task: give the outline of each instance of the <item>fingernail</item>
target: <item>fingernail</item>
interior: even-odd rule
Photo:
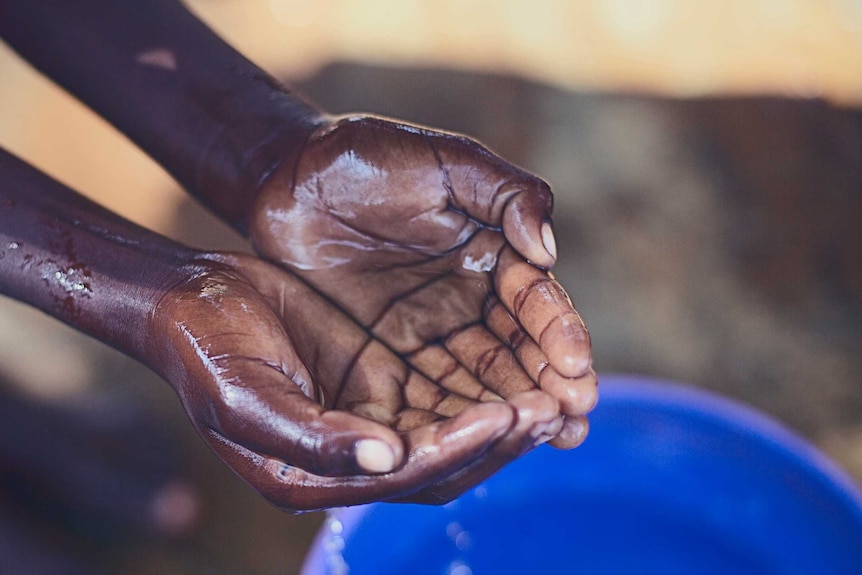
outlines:
[[[395,457],[393,452],[387,443],[379,440],[368,439],[358,441],[355,448],[357,462],[361,468],[369,472],[376,473],[385,473],[393,470],[395,465]]]
[[[579,444],[586,438],[589,428],[588,421],[584,416],[574,418],[570,418],[567,423],[563,431],[570,443]]]
[[[549,222],[544,222],[541,231],[542,240],[544,247],[555,261],[557,257],[557,249],[555,239],[551,225]]]
[[[584,376],[592,366],[592,359],[588,352],[586,353],[581,353],[565,355],[562,359],[562,364],[558,371],[570,378],[579,378]]]
[[[562,430],[564,426],[564,418],[561,416],[556,418],[551,422],[546,423],[539,426],[532,432],[534,433],[538,432],[534,441],[533,445],[536,446],[540,445],[556,437]]]
[[[586,374],[592,365],[591,344],[589,333],[580,316],[575,313],[569,313],[543,334],[540,343],[547,352],[548,357],[553,368],[562,376],[568,378],[579,378]]]
[[[532,446],[537,447],[545,443],[546,443],[555,437],[554,435],[546,434],[542,434],[544,435],[540,435],[534,442]]]

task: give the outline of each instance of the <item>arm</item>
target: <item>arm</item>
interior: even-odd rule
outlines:
[[[17,158],[0,149],[0,292],[29,304],[102,341],[139,360],[146,360],[146,339],[148,315],[165,292],[198,269],[192,251],[118,217],[42,174]]]
[[[229,46],[175,0],[124,1],[120,0],[0,0],[0,36],[19,54],[103,116],[168,170],[181,184],[221,218],[260,244],[269,241],[267,232],[255,233],[253,219],[267,218],[272,201],[256,202],[277,171],[290,182],[310,138],[329,140],[328,149],[305,158],[305,163],[319,164],[329,156],[349,153],[367,144],[381,148],[369,160],[379,171],[397,173],[407,164],[427,164],[425,154],[404,158],[400,140],[421,134],[424,150],[435,148],[429,167],[450,173],[454,186],[469,190],[477,178],[484,192],[474,209],[458,200],[452,206],[473,216],[479,224],[503,228],[510,244],[530,262],[549,269],[556,261],[556,249],[550,223],[552,200],[547,184],[505,162],[474,141],[467,138],[387,120],[337,122],[309,104]],[[341,167],[362,177],[364,158]],[[380,189],[379,197],[401,193],[408,188]],[[399,184],[416,185],[407,169]],[[276,194],[286,195],[279,184]],[[388,135],[381,138],[380,125]],[[507,182],[514,186],[494,187]]]
[[[0,0],[0,32],[21,54],[83,99],[147,150],[218,215],[250,236],[258,252],[304,279],[378,343],[427,380],[473,398],[490,394],[510,400],[539,387],[560,404],[568,420],[552,444],[563,448],[579,444],[586,431],[585,414],[596,401],[595,376],[591,369],[589,334],[563,288],[543,269],[553,266],[557,255],[551,224],[552,197],[548,184],[508,163],[471,139],[389,120],[359,116],[335,121],[320,115],[230,48],[173,0],[157,0],[145,3],[96,0],[74,3],[74,10],[59,0],[28,3],[18,0]],[[520,454],[514,443],[497,460],[502,462]],[[484,466],[468,482],[455,482],[457,489],[487,472]],[[41,20],[48,7],[54,22]],[[459,373],[456,382],[445,376],[450,371]]]
[[[181,184],[232,225],[243,230],[260,184],[276,167],[295,154],[312,131],[324,123],[323,115],[230,47],[175,0],[122,1],[114,0],[0,0],[0,36],[27,60],[102,115],[164,166]]]
[[[527,391],[507,403],[474,399],[438,387],[375,341],[359,326],[294,276],[250,256],[194,251],[141,228],[105,210],[0,150],[0,292],[31,304],[147,364],[173,386],[198,433],[217,455],[272,503],[289,510],[303,510],[389,499],[438,503],[475,484],[546,435],[558,432],[561,423],[556,402],[538,391]]]

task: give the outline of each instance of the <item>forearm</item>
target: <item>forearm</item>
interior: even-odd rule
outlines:
[[[163,165],[177,180],[223,218],[242,230],[262,180],[303,145],[309,133],[323,122],[320,113],[230,47],[175,0],[128,1],[124,0],[0,0],[0,34],[19,54],[97,111]]]
[[[195,270],[197,253],[135,225],[102,208],[0,149],[0,292],[34,306],[80,330],[138,359],[146,361],[147,322],[152,309],[166,290],[180,282]]]

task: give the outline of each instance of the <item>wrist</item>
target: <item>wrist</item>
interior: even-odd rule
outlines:
[[[246,235],[255,202],[266,183],[276,172],[291,171],[307,141],[314,133],[329,122],[328,117],[263,73],[249,80],[249,85],[224,95],[219,102],[209,104],[220,112],[209,145],[205,146],[191,191],[221,218],[242,233]]]
[[[92,0],[85,2],[45,0],[38,2],[5,2],[0,19],[0,34],[12,48],[126,134],[214,212],[240,230],[245,228],[249,207],[263,178],[279,164],[279,150],[295,150],[322,121],[320,112],[281,85],[212,32],[177,0],[128,1]]]

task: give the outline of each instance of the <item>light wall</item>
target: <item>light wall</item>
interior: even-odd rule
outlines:
[[[856,0],[351,0],[194,0],[189,3],[207,21],[256,60],[271,68],[302,74],[333,58],[406,64],[434,64],[466,68],[504,70],[574,88],[632,89],[684,95],[724,92],[765,92],[807,96],[821,95],[839,102],[862,102],[862,1]]]
[[[331,60],[349,60],[406,65],[434,65],[509,72],[581,90],[638,90],[681,96],[727,93],[771,93],[803,97],[820,96],[842,104],[862,104],[862,0],[440,0],[189,0],[190,7],[248,56],[276,74],[298,77]],[[143,224],[164,231],[179,194],[169,177],[101,120],[32,71],[4,47],[0,46],[0,144],[115,210]]]

